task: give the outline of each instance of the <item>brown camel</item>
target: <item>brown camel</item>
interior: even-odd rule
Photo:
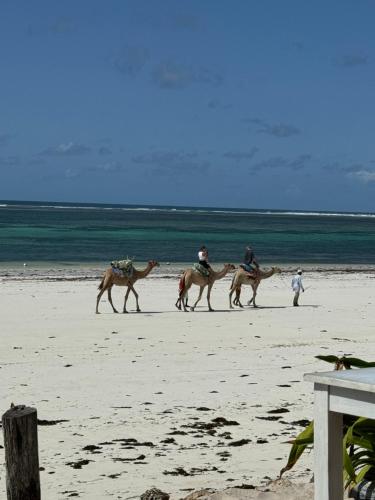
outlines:
[[[240,266],[233,278],[232,283],[230,288],[229,299],[230,308],[234,309],[233,308],[232,301],[232,295],[235,290],[236,292],[236,296],[233,302],[234,305],[238,305],[239,307],[243,307],[240,301],[241,287],[243,285],[250,285],[253,291],[253,295],[248,304],[249,306],[252,302],[254,307],[257,307],[255,300],[257,294],[257,290],[261,280],[266,279],[277,273],[281,273],[281,269],[276,267],[272,267],[269,271],[258,270],[256,278],[251,276]]]
[[[218,272],[211,269],[209,277],[206,277],[192,269],[187,269],[184,273],[180,280],[179,289],[179,296],[176,303],[176,307],[181,310],[181,304],[185,312],[187,312],[186,303],[186,298],[188,291],[193,284],[198,285],[200,288],[199,295],[194,305],[190,307],[190,311],[194,311],[196,306],[201,299],[205,287],[208,286],[207,295],[207,300],[209,311],[213,311],[210,302],[210,296],[212,287],[215,281],[221,279],[229,272],[233,271],[236,267],[232,264],[225,264],[222,270]]]
[[[140,312],[138,301],[138,294],[134,288],[134,283],[138,280],[146,277],[154,267],[159,266],[159,262],[152,260],[148,262],[147,267],[143,270],[134,269],[131,277],[121,276],[117,274],[110,267],[106,270],[102,280],[98,288],[100,291],[97,297],[96,310],[96,314],[100,314],[98,308],[101,297],[107,289],[108,295],[108,299],[112,307],[114,313],[118,313],[112,302],[111,292],[113,285],[124,286],[128,287],[125,295],[123,313],[127,313],[126,306],[130,291],[132,291],[136,299],[136,311]]]

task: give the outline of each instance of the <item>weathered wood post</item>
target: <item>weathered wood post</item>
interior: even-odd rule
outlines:
[[[2,417],[2,421],[4,440],[6,471],[6,487],[8,500],[41,500],[39,471],[38,448],[37,423],[37,409],[23,406],[12,406]]]

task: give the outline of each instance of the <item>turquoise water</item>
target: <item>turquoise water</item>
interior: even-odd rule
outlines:
[[[210,261],[215,262],[241,262],[246,244],[252,243],[260,263],[272,263],[369,264],[375,264],[375,214],[344,214],[205,208],[173,207],[145,207],[56,203],[16,202],[0,201],[0,262],[51,262],[84,263],[108,261],[128,256],[140,261],[154,259],[164,262],[188,262],[196,260],[198,248],[204,244],[209,248]]]

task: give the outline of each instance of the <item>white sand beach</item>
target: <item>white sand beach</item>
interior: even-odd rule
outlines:
[[[47,500],[64,499],[74,495],[87,500],[135,498],[151,487],[157,487],[176,498],[183,498],[193,491],[208,488],[218,490],[245,485],[260,486],[277,477],[287,458],[290,447],[286,442],[303,428],[298,421],[312,418],[312,386],[302,380],[305,372],[330,370],[331,366],[313,358],[319,354],[352,355],[375,361],[374,327],[375,273],[313,272],[304,274],[305,293],[301,297],[299,308],[292,308],[291,274],[277,275],[261,283],[258,295],[258,309],[248,307],[231,311],[228,307],[229,277],[215,284],[211,300],[216,312],[208,313],[205,299],[193,314],[180,312],[173,307],[177,296],[177,279],[153,276],[137,283],[142,313],[135,313],[134,297],[130,298],[129,315],[113,314],[105,297],[100,304],[101,315],[94,315],[98,281],[61,281],[34,279],[16,279],[11,275],[1,279],[0,410],[4,413],[12,403],[37,407],[39,419],[62,422],[39,426],[39,452],[43,498]],[[306,454],[294,470],[284,476],[287,480],[306,483],[311,495],[312,454]],[[0,498],[5,496],[4,453],[1,449]],[[121,309],[125,289],[114,286],[113,301]],[[242,489],[252,498],[285,498],[277,495],[260,496],[251,490]],[[267,420],[272,410],[284,410],[274,415],[279,419]],[[196,288],[189,296],[197,296]],[[248,298],[251,289],[244,289]]]

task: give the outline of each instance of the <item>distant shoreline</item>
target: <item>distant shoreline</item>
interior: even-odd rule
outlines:
[[[63,210],[67,209],[96,210],[144,211],[159,212],[175,212],[219,214],[266,215],[320,216],[337,217],[364,217],[375,218],[375,212],[358,211],[322,210],[313,209],[309,210],[285,208],[259,208],[237,207],[201,206],[179,205],[135,204],[103,203],[49,201],[15,200],[0,200],[0,208],[38,209],[45,209]]]

